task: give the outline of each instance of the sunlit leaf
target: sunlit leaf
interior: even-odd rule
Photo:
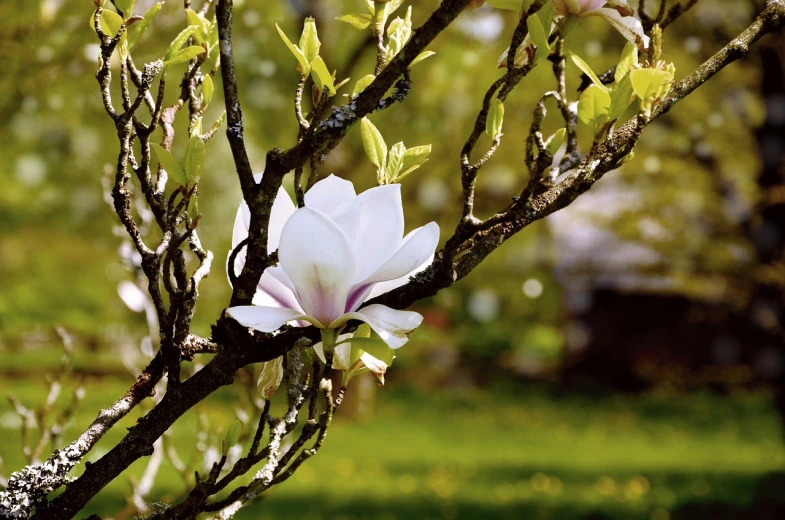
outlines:
[[[127,19],[133,15],[133,9],[135,4],[137,0],[114,0],[114,3],[118,10],[122,12],[125,19]]]
[[[531,16],[527,18],[527,25],[529,30],[529,34],[536,47],[535,55],[533,61],[535,64],[541,59],[548,56],[550,53],[550,49],[548,41],[548,35],[539,17],[535,16]]]
[[[399,181],[421,166],[427,161],[432,149],[432,145],[424,145],[410,148],[405,151],[401,162],[400,171],[395,180]]]
[[[489,112],[486,119],[486,132],[492,139],[496,139],[499,134],[501,134],[504,116],[504,105],[498,98],[494,98],[491,103]]]
[[[211,76],[207,75],[203,78],[202,87],[203,103],[206,107],[210,102],[214,92],[214,84]]]
[[[560,127],[545,143],[546,147],[546,151],[552,156],[556,154],[559,149],[562,145],[566,137],[566,129]]]
[[[169,177],[182,186],[187,184],[187,180],[184,169],[180,165],[171,153],[171,152],[156,143],[152,143],[151,147],[163,169],[168,173]]]
[[[575,54],[571,54],[571,58],[575,64],[583,73],[587,75],[596,86],[604,90],[608,91],[609,89],[604,85],[591,68],[585,61]]]
[[[524,0],[486,0],[486,3],[492,7],[499,9],[505,10],[520,11],[523,9]]]
[[[167,66],[188,62],[196,56],[205,52],[204,48],[200,46],[189,46],[174,53],[169,59],[164,61],[164,65]]]
[[[333,78],[322,58],[317,55],[311,64],[311,76],[320,92],[326,87],[329,89],[329,95],[335,95],[336,91]]]
[[[352,346],[357,346],[372,356],[380,360],[388,365],[392,364],[394,357],[394,350],[387,345],[381,338],[352,338],[351,342]]]
[[[175,54],[179,51],[191,35],[200,28],[198,25],[190,25],[178,34],[176,38],[172,41],[164,55],[163,60],[165,63],[173,58]]]
[[[387,157],[386,166],[386,171],[389,178],[394,180],[400,171],[402,164],[403,158],[406,148],[402,141],[393,145],[390,149]]]
[[[638,64],[638,50],[636,46],[630,42],[628,42],[623,49],[619,62],[616,67],[614,78],[616,83],[618,83],[634,69]]]
[[[186,9],[186,17],[188,26],[195,25],[199,28],[192,34],[196,43],[202,44],[207,42],[210,29],[210,24],[204,16],[190,9]]]
[[[584,91],[579,100],[578,113],[580,121],[592,127],[596,130],[608,120],[608,113],[610,108],[611,100],[610,95],[607,90],[592,84]]]
[[[161,9],[165,2],[157,2],[144,14],[143,19],[127,27],[127,40],[129,49],[139,41],[152,24],[152,21]]]
[[[376,76],[372,74],[369,74],[358,80],[356,84],[352,93],[352,97],[356,96],[375,80]]]
[[[611,104],[608,117],[611,120],[618,119],[631,105],[634,101],[635,95],[629,75],[625,75],[614,87],[611,91]]]
[[[200,136],[195,135],[190,138],[186,151],[184,168],[185,172],[185,177],[190,185],[199,181],[205,157],[205,145]]]
[[[660,89],[662,87],[672,80],[672,75],[667,71],[651,68],[639,69],[634,70],[630,73],[630,77],[634,91],[642,100],[647,100],[655,96]]]
[[[368,118],[361,119],[361,132],[364,149],[371,163],[376,166],[380,177],[383,177],[387,153],[387,146],[380,132]]]
[[[229,449],[236,445],[238,443],[242,428],[242,423],[238,420],[236,420],[228,427],[223,441],[222,442],[222,455],[226,455]]]
[[[276,24],[276,28],[281,38],[296,58],[299,64],[302,75],[305,76],[310,72],[309,62],[300,48],[292,43],[285,34],[280,27]]]
[[[436,53],[433,51],[425,51],[421,53],[408,65],[411,67],[417,64],[434,55]]]
[[[371,14],[361,13],[353,13],[339,16],[335,19],[347,23],[358,29],[363,30],[367,28],[371,24],[372,18]]]
[[[319,54],[321,43],[318,37],[315,20],[312,16],[305,19],[303,31],[300,38],[299,47],[308,63],[311,64]]]

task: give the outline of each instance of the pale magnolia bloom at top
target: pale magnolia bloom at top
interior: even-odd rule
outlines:
[[[226,312],[242,325],[264,332],[272,332],[289,322],[308,322],[321,329],[338,329],[352,319],[365,322],[392,348],[399,348],[408,341],[408,336],[422,321],[422,316],[415,312],[395,310],[377,303],[360,308],[365,301],[405,284],[411,276],[429,265],[439,240],[439,226],[432,222],[403,236],[404,223],[400,184],[375,187],[356,196],[352,183],[331,175],[313,186],[305,195],[305,207],[297,209],[288,194],[282,188],[272,206],[268,235],[268,250],[278,250],[279,265],[267,268],[260,279],[254,305],[228,308]],[[251,215],[244,201],[238,211],[233,234],[233,249],[247,237]],[[243,250],[236,258],[235,272],[240,274],[247,255]]]
[[[645,35],[642,24],[634,15],[634,11],[625,0],[552,0],[555,7],[554,14],[554,25],[566,16],[571,15],[580,19],[597,16],[605,19],[628,40],[636,45],[639,50],[644,51],[649,47],[649,37]],[[524,40],[516,51],[514,66],[519,67],[528,65],[535,52],[535,45],[528,33]],[[508,48],[498,60],[498,67],[503,68],[507,66]]]

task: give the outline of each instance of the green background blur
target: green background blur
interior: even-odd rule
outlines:
[[[387,387],[376,392],[366,381],[334,425],[323,450],[288,482],[250,509],[243,518],[641,518],[767,518],[777,507],[785,461],[780,422],[766,385],[754,374],[755,362],[739,362],[720,376],[721,393],[697,376],[708,362],[683,375],[682,365],[660,364],[647,378],[644,393],[573,385],[563,369],[573,350],[592,344],[576,316],[591,311],[576,302],[597,288],[719,304],[733,302],[746,282],[755,251],[741,225],[762,198],[757,179],[761,166],[755,131],[766,118],[759,63],[754,56],[730,67],[646,131],[633,161],[605,178],[583,200],[545,222],[535,223],[510,241],[458,285],[415,307],[427,317],[390,370]],[[66,442],[128,387],[147,325],[143,314],[131,312],[118,297],[117,285],[131,276],[117,257],[123,233],[103,194],[102,178],[113,169],[117,140],[103,110],[95,79],[97,44],[88,24],[93,4],[86,0],[6,0],[0,6],[0,389],[35,407],[44,398],[46,374],[57,369],[60,353],[54,326],[63,326],[76,336],[75,368],[86,378],[88,396],[65,435]],[[413,90],[405,102],[371,118],[389,143],[433,144],[431,159],[403,183],[407,231],[435,219],[447,237],[460,212],[459,154],[487,86],[500,74],[494,66],[516,24],[515,14],[485,8],[465,13],[432,45],[436,55],[412,69]],[[257,171],[263,171],[266,149],[293,146],[297,131],[291,102],[297,79],[294,60],[275,32],[277,22],[293,40],[306,14],[316,14],[325,62],[352,83],[372,71],[375,55],[361,33],[333,17],[365,9],[361,0],[235,1],[235,53],[249,155]],[[211,276],[204,281],[192,331],[206,336],[231,294],[222,268],[240,195],[223,130],[209,144],[200,190],[200,240],[216,257]],[[521,153],[534,102],[554,84],[547,66],[539,66],[506,102],[504,145],[480,174],[477,199],[480,217],[502,209],[527,181]],[[666,33],[665,54],[682,78],[751,21],[756,2],[704,0]],[[615,64],[625,41],[601,19],[588,19],[571,36],[567,46],[600,72]],[[354,181],[359,190],[373,186],[375,174],[363,151],[358,128],[328,158],[323,170]],[[179,1],[169,0],[134,53],[136,64],[156,59],[186,23]],[[19,419],[6,403],[0,404],[0,451],[6,476],[26,462],[19,451]],[[121,508],[144,464],[140,462],[91,503],[90,510],[107,514]],[[224,389],[204,404],[212,432],[221,432],[242,389]],[[182,452],[193,451],[196,416],[188,414],[172,428],[173,439]],[[175,471],[164,462],[153,499],[164,499],[183,489]],[[137,416],[117,426],[90,457],[98,458]],[[419,25],[438,3],[414,1],[414,26]],[[205,117],[205,125],[221,113],[219,78],[216,98]],[[568,88],[574,94],[581,80],[570,64]],[[173,151],[183,154],[185,129],[179,127]],[[154,2],[139,0],[135,12],[142,13]],[[555,131],[558,121],[548,118],[546,128]],[[591,138],[581,129],[584,151]]]

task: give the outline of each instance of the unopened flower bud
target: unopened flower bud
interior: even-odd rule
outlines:
[[[257,389],[260,395],[264,399],[270,399],[281,384],[283,377],[283,355],[273,360],[264,362],[257,381]]]

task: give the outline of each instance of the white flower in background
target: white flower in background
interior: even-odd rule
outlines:
[[[566,17],[571,16],[581,19],[597,16],[605,19],[628,40],[637,46],[639,50],[644,51],[649,47],[649,37],[645,35],[642,24],[634,15],[634,11],[625,0],[552,0],[555,8],[553,18],[553,27],[562,22]],[[535,45],[528,34],[516,51],[514,66],[519,67],[527,65],[534,55]],[[503,68],[507,66],[508,47],[498,61],[498,67]]]
[[[128,308],[134,312],[142,312],[145,310],[147,302],[147,295],[133,283],[124,279],[118,284],[117,289],[118,295]]]
[[[297,209],[285,190],[281,189],[272,207],[268,237],[268,250],[278,250],[279,264],[264,270],[252,306],[229,307],[226,312],[242,325],[264,332],[272,332],[289,322],[307,322],[321,329],[336,331],[352,319],[367,323],[389,347],[396,349],[408,342],[408,336],[422,321],[422,316],[415,312],[396,310],[383,305],[375,304],[360,308],[365,301],[405,284],[410,276],[430,265],[439,237],[439,226],[432,222],[403,236],[404,223],[400,184],[375,187],[356,196],[352,183],[332,175],[313,186],[305,195],[305,207]],[[233,234],[233,248],[247,237],[251,213],[244,201],[238,211]],[[237,254],[234,270],[239,275],[245,262],[246,251]]]

